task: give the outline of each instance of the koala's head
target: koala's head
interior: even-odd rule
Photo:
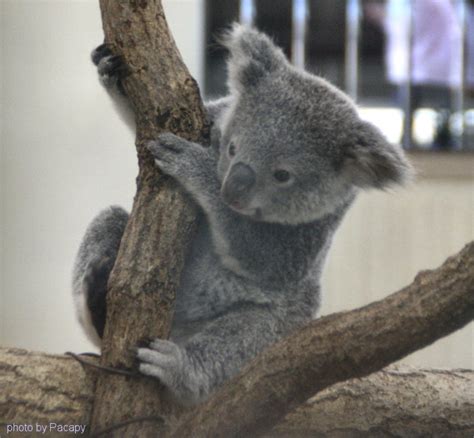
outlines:
[[[237,212],[261,221],[294,224],[313,221],[330,213],[351,199],[358,188],[384,188],[404,182],[411,175],[411,168],[399,147],[389,144],[375,126],[360,119],[355,106],[347,96],[323,79],[296,69],[288,62],[280,49],[275,46],[267,36],[247,27],[235,25],[223,41],[231,53],[228,63],[228,85],[234,98],[232,104],[216,121],[221,137],[218,173],[222,183],[222,195],[225,202]]]

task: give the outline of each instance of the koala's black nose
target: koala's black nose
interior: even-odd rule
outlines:
[[[250,191],[254,186],[256,182],[256,175],[253,169],[249,166],[240,162],[234,165],[231,169],[229,175],[228,175],[222,188],[222,194],[225,201],[230,205],[236,206],[237,208],[244,206],[245,202],[249,197]]]

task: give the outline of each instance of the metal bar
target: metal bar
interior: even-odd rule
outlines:
[[[406,33],[406,55],[407,57],[406,62],[407,74],[405,83],[402,86],[402,96],[403,124],[403,133],[402,144],[405,149],[410,149],[412,145],[413,107],[412,102],[412,73],[413,59],[412,55],[413,45],[413,4],[412,0],[406,0],[404,5],[407,16],[404,18],[407,20]]]
[[[346,28],[345,39],[345,84],[346,92],[356,101],[358,97],[359,64],[360,21],[361,15],[361,5],[360,0],[347,0],[346,5]]]
[[[255,0],[240,0],[240,13],[239,20],[241,24],[250,26],[254,24],[255,18],[256,13]]]
[[[309,15],[308,0],[293,0],[292,5],[292,61],[295,66],[304,69],[306,57],[306,43],[307,23]]]
[[[459,66],[459,85],[452,89],[452,111],[458,119],[459,131],[456,133],[454,147],[456,149],[464,149],[465,133],[465,119],[464,115],[465,109],[465,74],[466,70],[465,65],[466,61],[465,48],[465,43],[467,19],[466,14],[466,0],[457,0],[455,4],[458,19],[460,26],[460,43],[456,54],[454,55],[458,58]]]

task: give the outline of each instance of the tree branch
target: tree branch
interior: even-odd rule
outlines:
[[[452,438],[471,436],[474,431],[474,394],[472,390],[474,383],[474,372],[470,370],[434,370],[392,365],[383,370],[361,379],[354,379],[331,386],[306,402],[291,413],[270,432],[269,438],[288,437],[351,437],[360,436],[385,437],[444,436]]]
[[[392,366],[362,379],[355,379],[332,386],[309,400],[289,415],[270,433],[268,437],[316,437],[365,436],[369,433],[373,436],[427,436],[435,434],[452,438],[474,435],[474,395],[471,390],[474,385],[474,370],[437,371],[417,369],[405,366]],[[69,424],[84,426],[89,424],[94,394],[94,387],[97,374],[94,370],[84,371],[78,363],[69,357],[30,352],[23,349],[0,349],[0,433],[5,432],[6,424]],[[91,362],[98,362],[93,358],[85,358]]]
[[[459,254],[449,258],[438,270],[420,272],[411,285],[383,300],[353,311],[335,314],[316,320],[301,330],[275,344],[249,364],[238,376],[228,383],[207,402],[186,415],[170,436],[219,437],[260,436],[268,432],[288,413],[306,401],[309,397],[334,384],[351,378],[365,376],[461,328],[474,318],[474,242],[470,242]]]
[[[48,423],[89,425],[96,381],[96,373],[84,370],[79,363],[67,356],[61,356],[16,349],[0,348],[0,425],[5,426],[12,423],[23,424]],[[0,435],[4,436],[5,429],[0,428]],[[87,360],[95,361],[89,358]]]
[[[137,146],[139,165],[138,187],[132,211],[110,279],[107,300],[107,318],[102,351],[102,363],[109,366],[130,368],[134,362],[133,349],[145,339],[168,337],[175,294],[188,244],[192,237],[195,214],[194,208],[177,189],[173,181],[159,173],[144,145],[145,140],[155,138],[162,131],[170,131],[185,138],[205,143],[208,129],[197,85],[188,72],[178,52],[167,25],[160,0],[100,0],[105,37],[113,52],[123,56],[131,74],[124,80],[124,87],[137,115]],[[98,380],[92,425],[94,431],[131,417],[156,414],[164,409],[158,396],[160,385],[145,378],[131,380],[121,376],[103,374]],[[135,425],[125,431],[130,436],[135,433]],[[146,432],[141,428],[141,436],[146,436]],[[150,427],[149,434],[155,436]]]

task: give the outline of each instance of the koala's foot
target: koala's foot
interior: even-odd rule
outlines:
[[[115,259],[111,257],[99,257],[89,262],[89,263],[86,269],[83,282],[86,293],[87,305],[90,313],[91,321],[99,337],[102,338],[104,330],[106,317],[106,306],[107,284],[109,276],[114,264]]]
[[[126,95],[122,84],[122,80],[128,73],[127,67],[122,57],[117,55],[114,55],[110,49],[106,44],[102,44],[93,51],[91,55],[92,62],[98,67],[99,79],[103,86],[108,89],[117,89],[121,94]]]
[[[208,378],[202,373],[197,371],[196,367],[186,350],[173,342],[165,340],[157,339],[150,343],[149,348],[139,348],[137,352],[137,356],[140,362],[139,371],[143,374],[157,378],[161,381],[180,402],[187,405],[196,403],[203,398],[207,394],[209,389]]]
[[[120,207],[113,206],[104,210],[97,215],[88,227],[82,241],[75,261],[73,273],[73,296],[78,317],[88,336],[95,345],[100,345],[105,325],[106,309],[107,282],[118,252],[120,244],[128,219],[128,213]]]

